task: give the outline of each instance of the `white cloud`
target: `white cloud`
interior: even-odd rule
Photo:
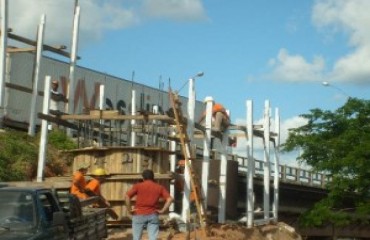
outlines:
[[[79,0],[80,9],[80,43],[87,43],[97,41],[103,37],[106,31],[112,30],[117,31],[144,22],[144,19],[149,19],[152,17],[159,17],[174,20],[192,21],[206,18],[201,0],[178,0],[174,1],[167,0],[163,1],[157,0],[138,0],[133,2],[129,1],[105,0]],[[13,29],[13,33],[25,37],[32,39],[36,39],[37,27],[39,25],[42,13],[46,15],[45,34],[45,43],[50,45],[61,44],[69,46],[71,41],[72,35],[74,4],[74,0],[13,0],[9,1],[9,27]],[[148,14],[147,16],[142,14]]]
[[[13,29],[14,33],[31,39],[35,39],[38,24],[40,23],[41,15],[46,14],[45,35],[45,43],[50,44],[61,44],[69,46],[71,41],[74,7],[74,1],[36,0],[13,0],[9,2],[9,26]],[[125,9],[123,6],[117,4],[117,1],[82,0],[79,1],[80,9],[80,35],[84,41],[94,41],[99,39],[105,30],[114,29],[120,29],[131,25],[137,22],[134,11]]]
[[[369,83],[370,79],[370,14],[370,1],[366,0],[328,0],[324,1],[317,1],[313,9],[312,17],[314,24],[320,28],[328,29],[335,32],[339,31],[343,31],[349,35],[349,45],[354,49],[346,55],[338,59],[335,63],[329,77],[334,81],[348,81],[360,83]]]
[[[304,125],[307,124],[307,120],[306,119],[299,116],[294,116],[294,117],[287,119],[282,122],[281,123],[280,129],[281,141],[283,144],[287,140],[289,132],[289,129],[291,129],[299,127]]]
[[[324,38],[331,36],[330,38],[339,33],[344,33],[348,38],[348,53],[340,57],[334,61],[333,65],[325,69],[325,58],[321,56],[315,57],[311,63],[303,55],[290,55],[287,50],[281,49],[276,57],[268,62],[273,69],[270,78],[285,81],[322,81],[322,79],[334,82],[338,81],[345,82],[350,82],[360,84],[370,84],[370,32],[370,1],[366,0],[321,0],[314,3],[312,14],[312,23],[324,34]],[[331,42],[335,45],[335,40]]]
[[[207,19],[205,13],[201,0],[144,0],[143,9],[146,14],[151,17],[160,18],[164,18],[181,21],[195,21]]]
[[[297,116],[290,118],[285,120],[280,123],[280,144],[284,144],[287,139],[289,133],[289,129],[296,128],[302,126],[308,122],[304,118]],[[300,165],[295,161],[299,153],[295,151],[294,152],[281,154],[280,158],[281,164],[285,164],[297,166]],[[262,138],[256,137],[254,139],[254,157],[259,160],[263,160],[263,150],[264,148]],[[246,138],[240,136],[237,141],[237,147],[233,149],[233,153],[242,156],[246,156]],[[245,124],[245,119],[236,119],[236,123],[241,125]],[[275,126],[274,119],[271,119],[271,133],[276,131],[273,126]],[[264,119],[260,119],[256,121],[255,120],[254,125],[262,125]],[[272,145],[270,149],[271,154],[273,154]]]
[[[319,56],[315,57],[311,63],[309,62],[303,57],[299,55],[290,55],[286,49],[280,49],[277,57],[273,59],[270,59],[269,64],[273,69],[272,73],[270,77],[271,78],[278,80],[295,82],[304,81],[316,81],[322,79],[322,73],[324,69],[325,65],[324,59]]]
[[[370,83],[370,46],[365,46],[358,48],[353,52],[337,60],[329,77],[333,81],[342,81],[340,82],[348,81],[360,83]]]
[[[126,9],[122,4],[118,4],[117,1],[105,1],[93,0],[95,1],[87,0],[83,0],[80,5],[81,5],[81,35],[90,40],[94,40],[102,38],[105,31],[110,30],[118,30],[126,28],[139,23],[140,22],[140,18],[137,13],[137,10],[133,9]]]
[[[370,46],[370,17],[369,13],[370,9],[370,2],[367,0],[326,0],[324,1],[317,1],[313,9],[312,17],[313,23],[317,26],[321,28],[328,28],[337,31],[346,31],[349,35],[349,42],[353,47]]]
[[[72,2],[62,1],[58,4],[54,1],[40,0],[42,1],[18,0],[9,1],[9,27],[12,28],[14,34],[20,35],[32,39],[36,39],[38,23],[40,23],[41,15],[46,14],[45,37],[48,41],[56,42],[54,40],[61,39],[65,45],[67,31],[72,25],[71,21],[73,12],[73,6]],[[68,20],[68,25],[64,22]]]

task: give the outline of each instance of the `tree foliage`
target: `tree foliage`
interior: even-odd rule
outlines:
[[[313,169],[327,174],[330,180],[328,187],[329,193],[327,198],[316,204],[314,208],[303,217],[304,221],[306,225],[318,225],[328,222],[337,225],[344,225],[355,220],[366,220],[365,216],[370,215],[370,101],[353,98],[349,98],[347,102],[341,107],[334,111],[324,111],[320,109],[311,109],[310,113],[301,115],[307,120],[307,124],[291,130],[287,140],[283,147],[283,151],[289,151],[300,149],[302,153],[299,160],[313,167]]]

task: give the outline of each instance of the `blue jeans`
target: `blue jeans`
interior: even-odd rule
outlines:
[[[139,240],[141,239],[144,227],[146,225],[147,229],[149,240],[157,240],[158,235],[159,231],[159,221],[158,214],[154,213],[156,214],[144,215],[132,215],[132,220],[133,240]]]

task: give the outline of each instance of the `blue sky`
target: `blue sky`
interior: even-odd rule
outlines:
[[[165,82],[166,90],[170,79],[172,88],[178,89],[191,77],[201,70],[205,76],[196,80],[197,99],[201,100],[209,96],[222,103],[230,110],[233,122],[241,122],[245,117],[245,103],[247,99],[253,100],[255,112],[255,123],[261,118],[265,100],[269,100],[272,108],[279,108],[282,126],[282,141],[286,138],[286,129],[297,126],[303,122],[298,116],[314,108],[333,110],[343,105],[348,96],[368,99],[370,87],[370,13],[370,0],[325,0],[315,1],[282,0],[278,1],[266,0],[203,0],[79,0],[81,11],[80,37],[78,54],[81,58],[79,65],[130,80],[135,71],[135,81],[158,88],[159,79]],[[73,7],[75,0],[11,0],[9,4],[10,16],[10,25],[16,34],[34,38],[41,13],[46,13],[46,43],[70,45]],[[331,84],[328,88],[321,84],[326,80]],[[187,90],[186,86],[180,93],[186,96]]]

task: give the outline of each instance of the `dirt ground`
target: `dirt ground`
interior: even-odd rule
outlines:
[[[234,224],[214,224],[207,227],[207,229],[198,229],[189,233],[179,232],[172,228],[161,229],[159,239],[162,240],[211,240],[227,240],[225,239],[239,240],[301,240],[301,237],[297,234],[293,228],[283,223],[276,223],[278,224],[273,224],[255,227],[251,229],[247,229],[245,226]],[[109,230],[109,236],[106,240],[132,240],[131,228],[113,228]],[[148,238],[146,232],[141,240],[147,240]],[[207,236],[203,235],[204,230],[207,230]]]

